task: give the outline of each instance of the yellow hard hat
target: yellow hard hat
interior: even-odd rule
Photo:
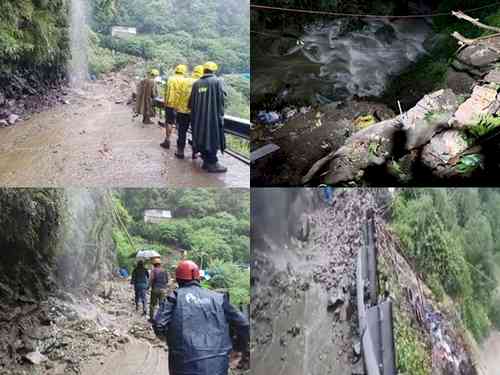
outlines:
[[[204,69],[209,70],[213,72],[216,72],[218,69],[218,65],[216,63],[212,62],[206,62],[204,65]]]
[[[151,75],[155,77],[159,76],[160,74],[159,70],[157,69],[152,69],[150,72]]]
[[[188,70],[188,67],[186,65],[182,64],[178,65],[175,69],[175,73],[182,74],[186,74]]]
[[[193,73],[192,74],[193,78],[201,78],[203,76],[204,72],[204,66],[200,65],[198,65],[193,69]]]

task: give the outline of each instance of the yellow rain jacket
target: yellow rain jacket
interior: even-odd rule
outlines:
[[[184,84],[185,76],[182,74],[176,73],[168,79],[165,91],[165,96],[164,100],[166,107],[177,109],[179,108],[181,103],[182,91]]]
[[[181,93],[179,101],[179,107],[176,107],[177,112],[183,113],[187,114],[190,113],[190,108],[189,110],[188,105],[190,98],[193,85],[203,75],[203,71],[200,72],[196,70],[192,73],[192,77],[184,78],[182,84]]]

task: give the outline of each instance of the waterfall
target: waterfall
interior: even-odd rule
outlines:
[[[88,51],[87,8],[87,0],[71,0],[71,34],[70,38],[71,46],[71,59],[69,68],[70,80],[73,87],[81,87],[88,78]]]

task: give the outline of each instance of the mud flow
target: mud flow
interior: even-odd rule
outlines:
[[[356,256],[363,241],[361,228],[367,210],[375,205],[374,197],[366,191],[359,189],[338,193],[333,206],[325,204],[320,189],[304,189],[292,191],[288,189],[270,189],[258,193],[263,206],[254,207],[252,291],[252,365],[255,374],[319,375],[330,374],[364,374],[359,341],[358,323],[355,300]],[[286,225],[279,221],[289,217]]]

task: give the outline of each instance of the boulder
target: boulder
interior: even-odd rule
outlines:
[[[463,136],[460,130],[453,129],[438,134],[432,138],[430,142],[423,148],[422,157],[422,163],[426,166],[431,169],[433,174],[437,177],[442,178],[448,178],[458,174],[455,168],[457,159],[463,152],[467,150],[469,146]]]
[[[495,106],[497,99],[497,90],[489,86],[475,86],[471,97],[461,104],[451,120],[451,123],[456,126],[461,127],[474,124],[482,114],[488,114]]]
[[[7,120],[10,125],[14,125],[19,119],[19,116],[15,114],[10,114],[8,118],[8,120]]]
[[[31,352],[25,355],[24,358],[28,360],[30,362],[35,365],[37,365],[48,360],[48,358],[39,352],[37,351],[33,352]]]
[[[452,90],[455,94],[460,95],[470,95],[472,88],[476,82],[474,78],[469,74],[467,72],[463,72],[457,71],[453,68],[449,68],[446,75],[446,87]]]
[[[499,69],[495,69],[491,71],[483,78],[483,81],[490,83],[500,84],[500,71]]]
[[[488,68],[492,64],[500,60],[500,54],[487,46],[483,44],[475,44],[461,50],[456,58],[459,62],[473,68],[480,68],[478,69]]]

